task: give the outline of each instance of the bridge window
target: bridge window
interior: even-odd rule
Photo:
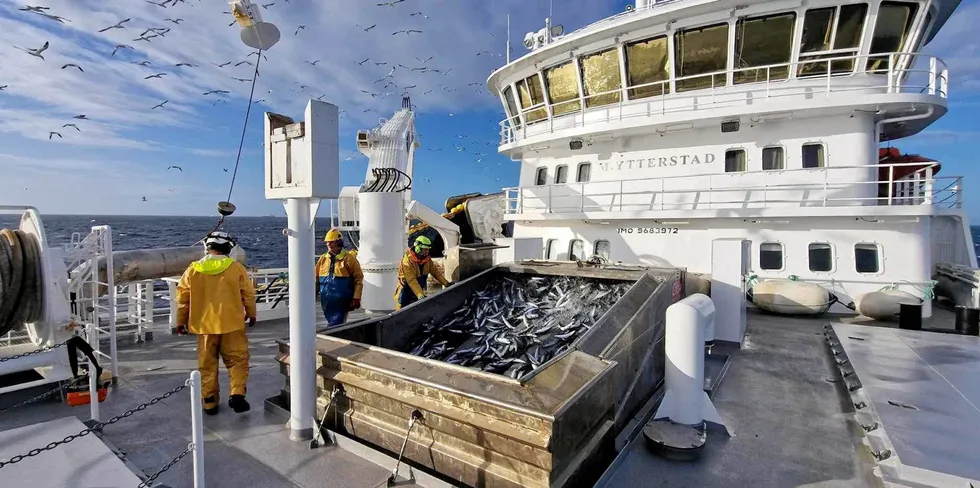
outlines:
[[[776,146],[771,147],[765,147],[762,151],[762,170],[781,170],[785,169],[784,151],[782,147]]]
[[[746,171],[746,154],[744,149],[728,149],[725,154],[725,172],[742,172]]]
[[[627,82],[628,86],[648,85],[628,90],[628,99],[637,99],[662,95],[669,92],[670,66],[668,40],[666,36],[661,36],[650,39],[632,42],[625,45],[625,59],[627,70]]]
[[[548,239],[546,246],[545,255],[545,259],[550,260],[557,260],[559,256],[558,255],[558,248],[557,239]]]
[[[547,111],[543,106],[545,102],[544,95],[539,75],[535,74],[517,83],[520,101],[524,114],[526,122],[531,123],[547,118]]]
[[[595,107],[620,102],[622,83],[620,68],[620,62],[617,48],[612,48],[607,50],[583,56],[580,60],[581,71],[586,107]]]
[[[840,74],[854,72],[854,58],[829,61],[818,61],[824,59],[857,56],[868,8],[867,4],[861,3],[841,6],[806,10],[800,46],[800,56],[797,76],[807,76],[826,75],[829,69],[832,74]]]
[[[675,82],[677,92],[698,89],[725,86],[727,77],[726,73],[728,54],[728,42],[729,24],[725,23],[676,32],[674,40],[675,48],[674,56],[675,72],[678,78]],[[703,74],[707,76],[695,76]]]
[[[735,84],[761,82],[788,78],[789,69],[792,53],[792,42],[796,17],[795,12],[751,18],[744,18],[737,21],[735,29],[735,68],[742,70],[735,73],[733,80]],[[780,65],[775,67],[755,69],[744,69],[748,68],[768,65]]]
[[[874,274],[880,272],[879,251],[878,245],[873,243],[857,243],[854,248],[854,252],[855,268],[858,273],[869,273]]]
[[[579,239],[573,239],[569,245],[569,260],[586,260],[584,242]]]
[[[561,65],[549,68],[544,71],[546,84],[550,101],[552,105],[552,112],[554,116],[557,116],[579,111],[581,108],[579,97],[578,80],[576,78],[576,70],[573,62],[569,61]]]
[[[825,166],[824,149],[823,144],[817,143],[802,144],[802,168],[821,168]]]
[[[577,170],[576,181],[579,182],[586,182],[590,181],[590,177],[591,163],[580,163]]]
[[[607,260],[609,259],[610,255],[610,242],[607,240],[596,240],[594,244],[594,250],[593,254],[600,256]]]
[[[563,184],[567,182],[567,165],[559,165],[556,169],[555,177],[554,182],[556,184]]]
[[[833,249],[831,245],[827,243],[811,243],[808,247],[808,252],[809,270],[813,272],[829,272],[833,270]]]
[[[509,120],[510,126],[515,128],[520,127],[519,110],[517,106],[511,86],[507,86],[502,92],[504,97]]]
[[[535,184],[537,186],[541,186],[546,184],[547,180],[547,167],[540,167],[536,169]]]
[[[764,242],[760,244],[759,265],[761,270],[783,270],[783,244],[776,242]]]
[[[879,7],[869,52],[871,54],[900,52],[909,34],[917,12],[918,4],[886,1],[881,3]],[[888,69],[889,57],[885,55],[868,58],[866,69],[870,71],[881,72]]]

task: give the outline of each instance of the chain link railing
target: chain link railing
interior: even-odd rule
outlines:
[[[5,357],[0,358],[0,363],[31,356],[54,350],[65,345],[69,341],[67,340],[49,347],[46,347],[39,349],[11,356]]]
[[[138,485],[137,488],[146,488],[152,486],[152,483],[156,481],[159,476],[160,476],[178,463],[186,456],[194,450],[195,446],[193,442],[188,444],[186,448],[169,462]]]
[[[52,396],[56,393],[61,393],[70,386],[58,386],[29,399],[0,410],[0,416],[10,411],[15,410],[24,406],[38,402]]]

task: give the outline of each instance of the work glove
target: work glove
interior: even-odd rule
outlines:
[[[417,295],[417,299],[420,300],[424,299],[427,296],[423,293]]]
[[[181,335],[187,335],[188,333],[188,329],[187,325],[177,325],[175,329],[176,334]]]
[[[351,311],[359,309],[361,307],[361,303],[360,299],[356,298],[354,298],[351,303],[350,308]]]
[[[256,322],[256,318],[254,317],[249,317],[248,320],[248,327],[254,327],[254,326]]]

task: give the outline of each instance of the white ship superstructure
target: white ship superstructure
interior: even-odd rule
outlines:
[[[711,241],[733,236],[751,240],[751,270],[761,278],[790,278],[821,283],[841,299],[890,285],[923,298],[931,293],[933,269],[940,262],[977,266],[966,216],[961,209],[962,178],[940,175],[938,162],[885,164],[889,142],[916,134],[947,112],[948,73],[942,60],[917,51],[937,33],[959,1],[845,3],[832,1],[785,2],[679,1],[649,2],[638,0],[635,8],[552,40],[553,28],[531,35],[525,45],[533,51],[492,73],[487,84],[499,95],[509,118],[502,122],[500,151],[521,164],[519,186],[507,189],[507,219],[514,221],[514,238],[541,238],[541,258],[583,260],[596,253],[614,261],[684,267],[699,273],[711,273]]]

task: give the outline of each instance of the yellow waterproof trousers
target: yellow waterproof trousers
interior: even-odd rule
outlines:
[[[246,395],[246,384],[249,373],[249,348],[245,328],[233,332],[222,334],[201,334],[197,336],[198,367],[202,378],[202,397],[205,409],[217,407],[219,402],[218,361],[220,355],[229,374],[231,395]]]

